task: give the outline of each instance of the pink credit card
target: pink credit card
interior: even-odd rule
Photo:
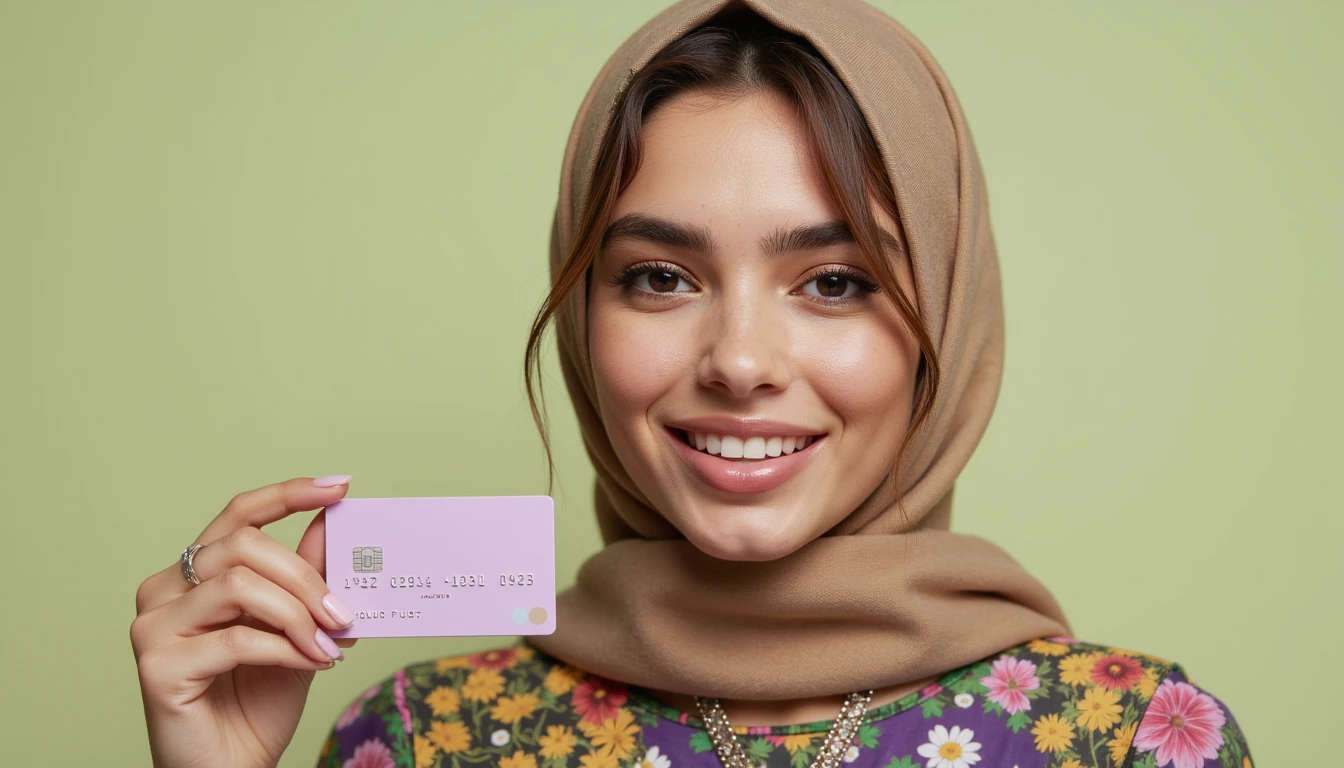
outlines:
[[[546,635],[555,631],[555,563],[554,503],[550,496],[344,498],[326,507],[326,586],[357,615],[350,628],[328,631],[333,638]]]

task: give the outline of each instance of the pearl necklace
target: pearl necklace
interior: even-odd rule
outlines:
[[[850,694],[832,725],[820,750],[809,768],[836,768],[853,738],[874,692],[869,690],[864,693],[857,692]],[[708,733],[725,768],[754,768],[736,739],[718,698],[703,698],[698,695],[695,699]]]

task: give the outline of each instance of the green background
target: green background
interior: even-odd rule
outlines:
[[[578,104],[601,63],[664,2],[4,2],[0,4],[0,313],[3,330],[0,489],[5,551],[4,764],[148,764],[129,629],[137,583],[168,564],[234,493],[294,476],[353,473],[351,496],[544,493],[544,461],[521,388],[520,363],[528,322],[547,283],[545,251],[563,147]],[[1081,637],[1176,659],[1237,714],[1259,765],[1310,764],[1333,750],[1339,681],[1329,671],[1342,640],[1339,475],[1343,267],[1336,224],[1343,202],[1341,4],[976,2],[878,2],[929,45],[958,88],[987,170],[1005,284],[1008,336],[1005,381],[992,425],[959,485],[954,528],[998,541],[1057,593]],[[364,641],[334,671],[320,675],[285,766],[309,765],[337,712],[358,691],[410,661],[502,643],[479,638]],[[563,584],[598,542],[590,511],[590,471],[552,354],[549,381],[558,460],[559,570]],[[267,529],[293,545],[309,513]]]

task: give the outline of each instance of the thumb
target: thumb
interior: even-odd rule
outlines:
[[[325,508],[312,519],[302,535],[296,550],[297,554],[312,566],[325,578]]]

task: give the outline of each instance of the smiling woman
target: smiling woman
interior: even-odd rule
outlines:
[[[327,768],[698,766],[1048,767],[1251,768],[1247,742],[1232,713],[1173,660],[1077,637],[1052,593],[998,545],[950,528],[954,485],[989,423],[1003,375],[1004,321],[998,262],[980,162],[954,91],[931,55],[905,28],[860,0],[681,0],[637,31],[608,61],[582,103],[566,148],[551,241],[552,287],[534,321],[524,361],[529,394],[545,440],[534,387],[542,334],[554,321],[564,376],[596,474],[595,505],[605,546],[585,562],[573,587],[557,597],[556,631],[511,647],[405,665],[352,701],[337,720],[318,760]],[[260,530],[292,513],[331,505],[346,494],[349,474],[278,483],[237,495],[175,563],[141,582],[131,631],[155,765],[275,766],[294,733],[314,675],[344,656],[329,632],[363,620],[326,590],[323,515],[316,516],[294,552]]]
[[[596,506],[606,547],[585,563],[574,588],[559,597],[557,631],[512,648],[410,665],[351,704],[325,745],[324,765],[657,766],[791,766],[852,764],[885,768],[1155,766],[1248,768],[1246,741],[1226,706],[1190,681],[1181,664],[1075,637],[1053,596],[1002,550],[982,538],[948,531],[953,485],[983,432],[997,396],[1004,344],[998,268],[978,160],[951,87],[923,47],[891,19],[854,0],[830,2],[683,0],[646,25],[611,58],[582,106],[566,154],[551,247],[552,288],[534,322],[524,365],[532,394],[543,331],[555,320],[565,377],[597,472]]]

